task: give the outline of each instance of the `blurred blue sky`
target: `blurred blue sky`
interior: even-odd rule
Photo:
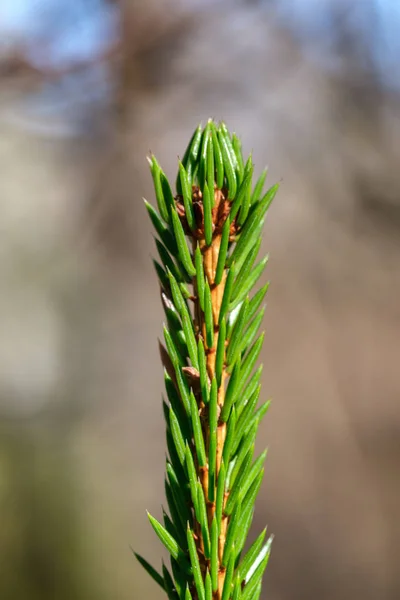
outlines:
[[[399,67],[400,59],[400,0],[266,0],[259,5],[249,4],[249,10],[271,10],[280,25],[290,29],[313,59],[322,62],[323,68],[341,68],[346,62],[346,57],[338,56],[336,44],[344,26],[347,36],[360,41],[361,54],[358,58],[360,69],[372,59],[382,85],[398,91],[400,87]],[[0,51],[20,45],[30,54],[30,60],[38,66],[49,66],[60,68],[73,62],[92,58],[115,42],[118,37],[119,18],[118,7],[104,0],[0,0]],[[68,111],[68,119],[73,120],[83,105],[83,116],[79,118],[79,128],[88,121],[88,113],[93,102],[106,103],[110,97],[110,81],[106,65],[100,65],[86,73],[64,77],[61,86],[51,83],[44,85],[42,89],[24,100],[29,110],[39,113]],[[209,4],[219,4],[219,0],[210,0]],[[232,3],[232,10],[237,10],[238,4]]]
[[[59,66],[72,60],[89,58],[94,56],[115,40],[117,35],[118,19],[117,11],[102,0],[70,0],[66,2],[59,0],[1,0],[0,5],[0,27],[1,45],[13,44],[18,40],[27,41],[33,60],[41,64],[45,63]],[[36,39],[45,39],[50,50],[38,56],[35,44]]]
[[[0,51],[21,46],[36,66],[60,69],[73,63],[93,58],[115,42],[118,36],[118,11],[103,0],[0,0]],[[106,105],[111,101],[113,85],[106,62],[70,74],[57,81],[45,81],[40,88],[22,96],[13,102],[13,107],[9,111],[8,118],[22,124],[26,128],[33,127],[35,131],[52,136],[69,136],[86,132],[93,134],[93,128],[98,122],[95,109]]]
[[[329,62],[334,58],[334,46],[340,32],[338,28],[338,21],[345,28],[347,34],[363,42],[363,47],[370,55],[365,57],[366,62],[372,58],[378,71],[383,85],[399,89],[400,85],[399,67],[400,53],[400,0],[279,0],[273,4],[281,23],[290,28],[295,35],[301,39],[305,45],[310,42],[319,48],[316,54],[317,59]],[[326,50],[320,54],[321,49]],[[360,60],[361,67],[363,56]]]
[[[0,5],[0,44],[4,46],[19,39],[29,39],[32,43],[31,48],[32,58],[39,63],[51,63],[59,65],[72,59],[81,59],[93,56],[114,40],[118,34],[118,11],[103,0],[70,0],[66,2],[59,0],[1,0]],[[334,41],[335,33],[332,27],[332,6],[349,11],[346,17],[347,26],[356,36],[369,35],[368,41],[378,66],[382,69],[383,81],[393,85],[400,55],[400,0],[280,0],[271,4],[281,20],[303,39],[316,40],[324,45],[329,53],[329,44]],[[38,56],[33,41],[43,36],[51,49]],[[375,21],[373,25],[373,36],[371,36],[371,19]],[[265,6],[269,7],[269,2],[265,1]]]

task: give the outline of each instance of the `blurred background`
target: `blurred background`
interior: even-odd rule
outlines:
[[[242,137],[245,153],[253,151],[257,173],[268,163],[270,182],[284,181],[267,223],[264,250],[271,252],[267,277],[271,280],[265,324],[263,390],[274,401],[257,442],[269,450],[265,481],[255,516],[254,533],[266,524],[276,536],[262,596],[271,600],[394,600],[400,598],[399,551],[400,527],[400,379],[398,374],[400,331],[400,6],[396,0],[141,1],[137,0],[2,0],[0,8],[0,595],[3,600],[103,600],[160,599],[165,597],[134,560],[129,545],[158,565],[162,551],[147,521],[145,509],[161,517],[165,447],[161,405],[162,374],[157,347],[163,316],[150,257],[155,255],[152,232],[141,197],[154,198],[145,155],[154,151],[169,176],[174,177],[178,160],[197,122],[221,118]]]

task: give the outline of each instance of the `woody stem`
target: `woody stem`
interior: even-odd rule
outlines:
[[[226,274],[224,274],[220,283],[215,284],[215,278],[221,241],[221,233],[213,235],[211,246],[207,246],[204,239],[199,239],[199,246],[202,254],[204,273],[210,287],[211,295],[214,335],[212,348],[207,346],[206,326],[203,312],[200,307],[198,298],[195,293],[195,313],[198,335],[202,337],[205,346],[207,371],[210,381],[215,377],[216,351],[218,342],[220,309],[225,287]],[[218,589],[213,594],[213,600],[221,600],[225,574],[225,569],[221,564],[225,543],[227,523],[227,518],[223,516],[219,534],[218,551],[220,566],[218,576]],[[215,489],[217,489],[218,479],[222,457],[223,447],[226,435],[226,424],[218,420],[217,431],[216,474]],[[208,478],[208,468],[199,470],[199,476],[207,503],[208,521],[210,528],[215,512],[215,501],[209,499]],[[200,400],[199,407],[208,456],[210,432],[208,414],[204,402]],[[225,358],[217,398],[219,415],[223,406],[225,393],[225,383],[227,375],[225,367]],[[202,558],[204,546],[200,530],[198,537],[199,556]],[[202,566],[204,574],[209,566],[209,562],[204,558]],[[194,287],[196,292],[196,284],[194,280]],[[194,248],[196,243],[194,239]]]

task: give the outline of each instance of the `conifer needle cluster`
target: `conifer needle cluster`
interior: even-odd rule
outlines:
[[[170,569],[164,564],[160,573],[138,554],[138,560],[171,600],[256,600],[260,597],[262,577],[269,559],[272,536],[267,540],[265,529],[245,553],[244,548],[253,517],[255,501],[263,480],[266,451],[254,458],[255,440],[259,425],[269,407],[269,401],[259,404],[262,365],[256,368],[265,335],[259,332],[264,313],[263,301],[269,284],[253,291],[266,266],[268,257],[258,260],[263,226],[267,211],[278,189],[276,184],[263,193],[266,176],[266,169],[252,187],[253,165],[251,154],[244,162],[239,137],[230,134],[224,123],[216,124],[210,119],[204,129],[198,126],[179,165],[174,194],[168,179],[153,155],[148,158],[153,179],[158,210],[145,201],[145,205],[158,236],[156,243],[159,260],[153,262],[159,279],[162,303],[165,313],[164,342],[160,344],[167,400],[163,402],[168,452],[165,489],[169,513],[163,512],[163,523],[148,515],[153,529],[170,554]]]

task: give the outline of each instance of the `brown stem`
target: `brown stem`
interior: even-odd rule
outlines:
[[[198,299],[196,277],[193,281],[195,303],[194,312],[197,335],[202,337],[205,347],[207,371],[211,381],[215,375],[216,353],[219,331],[218,323],[221,304],[225,286],[226,275],[225,272],[220,283],[215,285],[215,278],[221,241],[221,233],[214,233],[211,245],[207,246],[203,237],[199,241],[199,246],[202,253],[204,272],[210,287],[214,328],[214,336],[212,348],[207,346],[205,320]],[[218,543],[219,547],[219,559],[220,565],[218,577],[218,589],[213,595],[213,600],[221,600],[225,576],[225,569],[221,564],[225,542],[228,517],[223,517]],[[201,468],[198,474],[207,501],[208,519],[210,528],[215,512],[215,502],[208,500],[208,468]],[[217,431],[217,464],[216,471],[217,485],[226,433],[226,424],[219,421]],[[199,409],[207,451],[209,447],[209,426],[208,411],[203,400],[199,398]],[[210,567],[209,562],[204,556],[204,545],[200,529],[197,528],[198,535],[197,544],[203,574]],[[225,386],[227,374],[224,366],[218,393],[219,414],[224,402],[225,392]],[[217,219],[218,209],[218,203],[221,198],[221,191],[216,191],[215,196],[214,221]],[[193,251],[196,247],[196,240],[193,238]],[[214,222],[214,226],[218,225]],[[224,506],[226,501],[225,497]]]

